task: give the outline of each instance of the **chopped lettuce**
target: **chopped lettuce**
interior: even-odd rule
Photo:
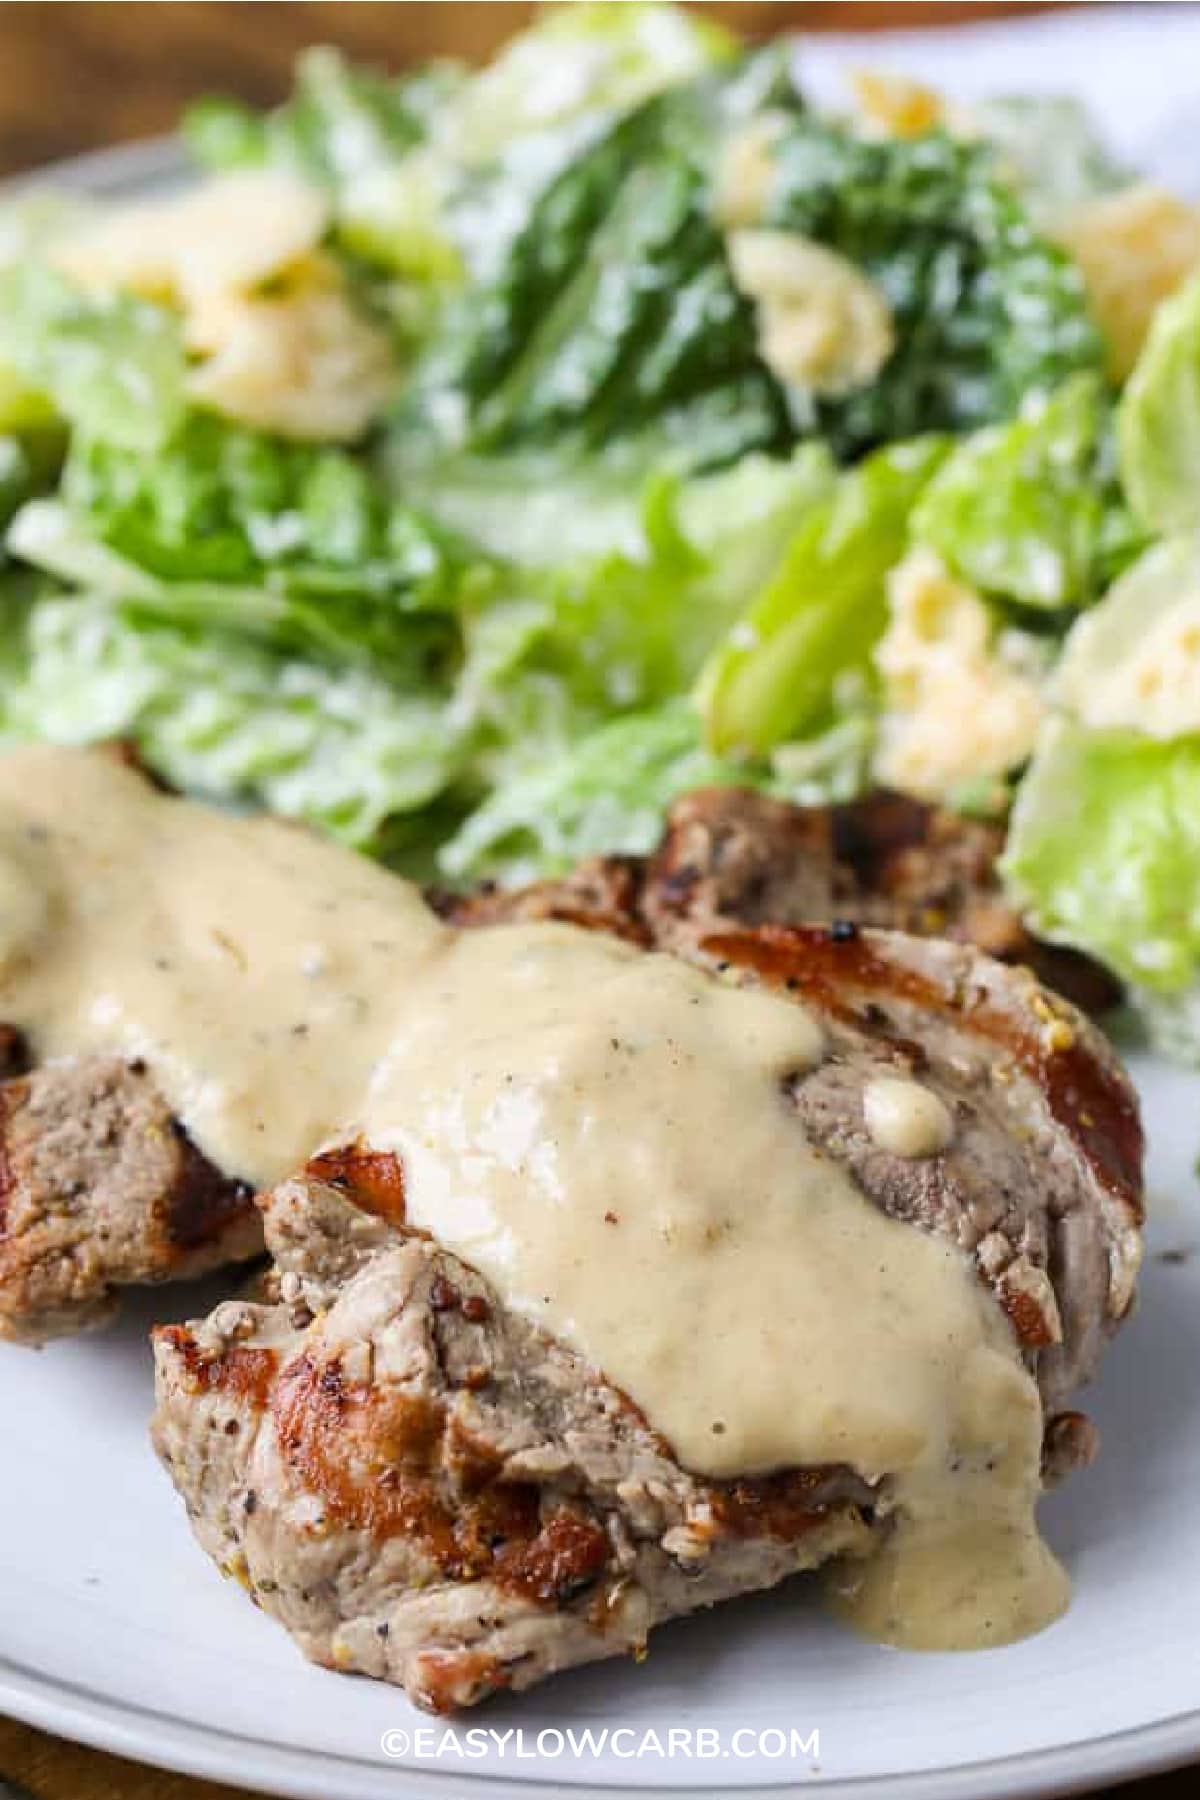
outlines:
[[[1159,307],[1148,338],[1120,401],[1118,430],[1121,477],[1132,507],[1146,526],[1160,533],[1200,529],[1200,279],[1199,275]]]
[[[718,758],[702,746],[696,713],[685,699],[676,699],[655,710],[613,720],[580,739],[563,755],[530,768],[495,789],[443,848],[438,859],[444,875],[457,882],[491,875],[514,881],[563,871],[582,856],[599,852],[646,852],[657,842],[666,808],[676,796],[701,785],[742,783],[751,777],[740,765]]]
[[[87,295],[43,263],[22,260],[0,268],[0,369],[7,369],[47,402],[68,425],[88,432],[114,446],[143,455],[155,453],[178,423],[184,407],[185,358],[177,320],[165,309],[126,294]]]
[[[719,230],[710,215],[708,163],[715,151],[723,87],[703,82],[658,96],[618,120],[542,189],[493,278],[472,290],[447,315],[445,332],[431,352],[411,404],[417,418],[441,420],[448,435],[476,451],[506,451],[555,441],[592,453],[650,430],[697,466],[729,461],[749,449],[782,447],[788,436],[779,387],[759,359],[754,308],[734,285]]]
[[[200,161],[219,167],[271,162],[298,169],[333,191],[339,239],[355,254],[402,277],[449,286],[521,224],[536,191],[605,122],[674,83],[686,81],[732,54],[735,40],[689,12],[666,4],[596,4],[548,7],[530,27],[510,41],[490,65],[475,74],[445,61],[397,78],[351,65],[329,48],[311,50],[300,60],[294,96],[265,117],[232,101],[208,100],[189,110],[184,133]]]
[[[737,40],[720,27],[682,7],[641,0],[618,4],[612,0],[590,0],[586,3],[548,7],[531,27],[510,41],[491,65],[465,86],[452,123],[461,156],[477,164],[494,158],[517,138],[558,128],[586,113],[615,113],[629,110],[663,89],[689,80],[736,54]]]
[[[1092,954],[1119,974],[1156,1040],[1171,1053],[1200,1059],[1200,539],[1193,534],[1153,546],[1073,628],[1057,672],[1054,689],[1066,712],[1044,732],[1017,795],[1004,863],[1009,889],[1041,933]]]
[[[870,140],[827,118],[804,112],[794,114],[772,144],[773,170],[762,223],[801,233],[846,257],[878,285],[891,307],[898,342],[876,380],[855,392],[822,401],[803,393],[791,395],[796,428],[823,432],[845,453],[930,430],[963,430],[1013,416],[1029,393],[1050,391],[1076,370],[1100,368],[1103,346],[1088,311],[1081,274],[1065,254],[1038,234],[1020,197],[996,174],[994,153],[987,144],[963,142],[939,131],[911,139]]]
[[[253,803],[312,823],[359,847],[373,849],[389,820],[422,807],[452,781],[463,754],[444,706],[425,687],[401,686],[363,668],[335,670],[225,633],[149,619],[103,597],[41,597],[24,611],[5,593],[6,665],[0,697],[0,729],[9,741],[35,737],[68,744],[122,737],[135,743],[151,768],[181,789],[226,801]]]
[[[841,478],[831,496],[814,509],[784,552],[778,567],[706,665],[699,687],[707,740],[717,753],[761,752],[824,730],[835,720],[837,685],[848,674],[868,672],[871,652],[887,621],[885,577],[904,549],[912,507],[947,451],[944,439],[926,438],[879,451]]]
[[[1057,698],[1075,717],[1087,725],[1129,727],[1152,737],[1167,738],[1200,734],[1200,536],[1194,533],[1156,543],[1114,584],[1098,607],[1077,622],[1068,638],[1055,676]]]
[[[781,464],[753,458],[725,473],[681,482],[667,474],[650,480],[642,492],[636,528],[630,523],[610,547],[582,554],[559,542],[559,561],[505,570],[508,597],[478,609],[466,623],[470,668],[477,660],[476,645],[501,639],[507,650],[506,669],[480,695],[482,712],[493,724],[486,754],[488,779],[505,779],[615,713],[654,706],[686,691],[712,649],[766,579],[797,527],[830,488],[833,475],[827,454],[809,445]],[[515,633],[521,633],[519,654],[510,653]]]
[[[12,551],[71,586],[97,590],[167,618],[233,630],[348,661],[411,665],[437,643],[433,616],[456,592],[468,569],[417,515],[391,502],[364,462],[343,451],[295,445],[193,413],[151,460],[87,433],[75,436],[64,473],[61,499],[36,502],[17,517],[9,536]]]
[[[748,56],[624,111],[522,197],[523,216],[503,251],[448,309],[400,424],[401,433],[434,429],[444,445],[492,454],[572,444],[591,454],[652,429],[689,455],[694,466],[716,466],[752,449],[780,449],[800,436],[825,435],[843,455],[932,429],[960,430],[1011,416],[1028,394],[1049,391],[1076,370],[1100,368],[1103,346],[1089,316],[1080,273],[1063,253],[1038,235],[1019,196],[997,175],[993,150],[934,133],[915,141],[865,141],[837,122],[807,112],[779,60]],[[843,257],[883,292],[898,342],[877,376],[848,392],[822,398],[801,385],[784,386],[762,358],[756,305],[736,284],[714,210],[714,186],[724,145],[752,121],[770,124],[768,175],[757,223],[809,239]]]
[[[947,460],[917,504],[913,519],[913,537],[936,551],[949,566],[981,592],[1028,607],[1056,611],[1088,604],[1137,547],[1139,535],[1123,504],[1112,467],[1106,398],[1098,376],[1080,373],[1052,395],[1035,397],[1012,423],[985,428],[966,439]]]
[[[293,95],[274,111],[263,113],[232,100],[215,97],[194,102],[183,118],[183,133],[189,149],[201,164],[214,170],[273,163],[335,187],[347,183],[365,172],[391,165],[424,138],[434,112],[461,79],[450,65],[435,65],[414,75],[396,77],[349,63],[337,49],[318,46],[299,57]]]
[[[1064,719],[1049,727],[1018,793],[1003,865],[1010,891],[1040,933],[1090,952],[1137,989],[1164,996],[1181,995],[1200,979],[1200,734],[1164,742],[1130,730],[1091,730]]]
[[[363,175],[394,167],[413,147],[432,138],[457,160],[470,165],[490,164],[518,139],[553,131],[585,115],[624,112],[665,87],[689,79],[736,51],[734,37],[681,7],[638,0],[628,4],[596,3],[547,7],[530,27],[510,40],[489,65],[477,73],[443,60],[398,77],[351,63],[329,46],[310,50],[299,59],[294,94],[284,105],[266,114],[224,98],[196,102],[184,117],[184,133],[190,149],[203,165],[222,168],[274,161],[343,188]]]

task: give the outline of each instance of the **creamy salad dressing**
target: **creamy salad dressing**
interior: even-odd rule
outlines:
[[[1042,1410],[1006,1319],[954,1247],[886,1218],[807,1139],[786,1097],[786,1082],[823,1056],[821,1025],[799,1005],[566,925],[529,924],[458,933],[431,916],[416,890],[345,851],[278,822],[233,817],[162,796],[110,756],[40,748],[0,758],[0,1015],[24,1027],[42,1056],[99,1048],[143,1058],[198,1144],[228,1171],[265,1184],[300,1166],[321,1143],[360,1134],[402,1158],[408,1217],[479,1268],[509,1302],[575,1346],[631,1395],[687,1467],[716,1478],[843,1461],[871,1480],[886,1477],[896,1527],[875,1559],[840,1579],[839,1606],[878,1637],[941,1647],[1003,1641],[1046,1624],[1065,1604],[1066,1580],[1035,1532]]]

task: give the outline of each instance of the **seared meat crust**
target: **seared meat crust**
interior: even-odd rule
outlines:
[[[222,1176],[188,1139],[143,1069],[106,1056],[59,1061],[0,1082],[0,1337],[31,1343],[104,1323],[114,1314],[122,1286],[186,1278],[262,1252],[261,1223],[248,1188]],[[17,1059],[15,1033],[10,1035],[9,1068]]]
[[[719,925],[853,920],[972,942],[1005,960],[1030,962],[1053,984],[1091,1009],[1112,1001],[1113,985],[1093,964],[1030,939],[1001,897],[994,869],[1002,834],[896,795],[877,794],[845,807],[803,809],[742,790],[713,788],[686,796],[672,809],[662,844],[651,858],[594,858],[563,879],[519,890],[440,899],[441,911],[464,925],[549,917],[612,931],[632,941],[692,953],[704,933]],[[0,1180],[0,1336],[34,1342],[107,1321],[124,1285],[183,1277],[255,1254],[260,1247],[257,1217],[241,1185],[212,1168],[172,1122],[146,1076],[109,1059],[95,1057],[0,1086],[0,1155],[7,1155],[8,1175]],[[19,1033],[0,1027],[0,1076],[23,1076],[27,1063]]]
[[[522,1689],[558,1669],[641,1647],[654,1623],[781,1580],[834,1554],[866,1547],[875,1494],[849,1470],[832,1468],[739,1483],[706,1482],[683,1471],[631,1402],[570,1351],[509,1312],[474,1271],[421,1236],[355,1209],[363,1192],[373,1205],[378,1193],[345,1156],[331,1186],[318,1168],[267,1198],[267,1228],[292,1299],[273,1308],[227,1303],[206,1322],[156,1333],[159,1397],[153,1437],[206,1550],[321,1663],[397,1681],[418,1704],[439,1712],[472,1704],[493,1691]]]
[[[1105,971],[1079,954],[1032,938],[1003,894],[997,871],[1004,831],[883,790],[846,805],[804,808],[738,788],[711,788],[684,795],[670,810],[661,844],[650,857],[591,858],[565,877],[510,892],[495,889],[463,896],[440,896],[440,910],[461,923],[483,923],[511,917],[573,919],[618,926],[624,935],[672,948],[678,935],[691,942],[700,927],[720,919],[747,925],[827,923],[838,920],[973,944],[1001,961],[1028,965],[1053,988],[1088,1012],[1102,1012],[1119,998],[1119,988]]]
[[[223,1306],[208,1321],[156,1333],[159,1401],[153,1436],[203,1545],[318,1661],[398,1681],[418,1704],[445,1711],[596,1657],[638,1649],[655,1622],[775,1582],[832,1554],[862,1551],[889,1511],[888,1483],[870,1489],[849,1469],[790,1469],[763,1480],[718,1484],[691,1475],[603,1374],[511,1312],[477,1274],[405,1223],[403,1168],[394,1156],[360,1145],[328,1151],[262,1201],[280,1298],[274,1306]],[[803,997],[824,1023],[829,1053],[789,1089],[808,1134],[884,1211],[958,1244],[997,1294],[1043,1392],[1048,1480],[1092,1454],[1092,1428],[1063,1403],[1131,1304],[1139,1254],[1141,1132],[1133,1093],[1102,1037],[1072,1008],[1047,996],[1028,971],[1007,969],[966,946],[843,927],[735,927],[708,910],[690,920],[672,912],[671,947],[730,979],[767,983]],[[879,1148],[863,1127],[862,1088],[875,1073],[915,1073],[952,1111],[955,1137],[943,1153],[913,1163]],[[649,924],[627,911],[630,891],[609,867],[568,883],[571,916],[648,938]],[[563,887],[507,898],[505,916],[562,917]],[[498,901],[465,915],[498,921]]]

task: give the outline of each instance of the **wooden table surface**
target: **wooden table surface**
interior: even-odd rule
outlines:
[[[395,68],[435,52],[482,58],[525,20],[534,8],[517,0],[484,5],[465,0],[407,4],[404,0],[250,4],[247,0],[176,0],[171,4],[129,3],[125,0],[16,4],[0,0],[0,175],[100,146],[169,131],[187,99],[209,91],[234,92],[261,104],[283,96],[296,50],[316,42],[336,42],[352,53]],[[0,1800],[7,1800],[6,1780],[42,1800],[240,1800],[234,1790],[146,1769],[62,1742],[0,1718]],[[873,29],[1041,9],[1012,3],[940,4],[927,0],[905,5],[824,0],[747,0],[701,7],[751,35],[766,36],[778,30]],[[1143,1800],[1182,1800],[1197,1772],[1192,1770],[1109,1791]]]

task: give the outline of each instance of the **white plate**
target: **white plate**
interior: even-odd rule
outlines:
[[[0,1711],[146,1761],[310,1800],[501,1800],[683,1791],[713,1795],[827,1785],[843,1800],[969,1800],[1091,1787],[1200,1756],[1200,1561],[1194,1544],[1200,1477],[1200,1087],[1195,1076],[1142,1059],[1137,1067],[1152,1140],[1150,1252],[1140,1312],[1116,1346],[1088,1403],[1105,1436],[1102,1461],[1045,1504],[1045,1529],[1075,1577],[1075,1604],[1051,1631],[1018,1647],[961,1657],[907,1655],[858,1643],[824,1619],[803,1584],[661,1631],[644,1667],[621,1662],[571,1674],[521,1700],[491,1705],[478,1726],[522,1733],[475,1760],[461,1726],[454,1745],[392,1690],[311,1669],[234,1585],[221,1583],[197,1548],[145,1439],[152,1392],[144,1332],[150,1320],[200,1311],[215,1290],[151,1295],[113,1333],[32,1353],[0,1349]],[[1065,67],[1100,102],[1126,150],[1178,143],[1166,128],[1200,80],[1200,19],[1151,9],[1062,19],[925,37],[914,61],[962,90],[1056,83]],[[89,159],[65,172],[70,183],[96,191],[134,193],[178,176],[177,152],[159,144]],[[631,1755],[652,1729],[666,1743],[670,1728],[720,1732],[718,1757]],[[628,1731],[598,1756],[536,1751],[538,1732]],[[911,39],[872,39],[870,60],[914,64]],[[810,1747],[781,1755],[734,1733],[776,1733]],[[823,44],[813,55],[826,82],[846,48]],[[384,1755],[384,1733],[408,1737],[405,1755]]]
[[[1196,1075],[1143,1061],[1137,1067],[1151,1131],[1153,1223],[1141,1310],[1112,1352],[1089,1403],[1105,1437],[1101,1462],[1045,1504],[1044,1525],[1075,1579],[1075,1600],[1065,1620],[1021,1646],[967,1656],[908,1655],[859,1643],[823,1617],[804,1583],[661,1631],[643,1667],[620,1661],[571,1674],[518,1701],[495,1703],[477,1721],[483,1727],[522,1728],[528,1753],[539,1730],[628,1729],[617,1750],[635,1748],[647,1729],[720,1730],[722,1759],[545,1755],[514,1761],[515,1740],[478,1763],[432,1757],[445,1729],[417,1715],[394,1690],[312,1669],[234,1584],[221,1582],[190,1538],[180,1507],[145,1440],[152,1385],[143,1329],[152,1318],[198,1310],[213,1290],[152,1296],[114,1333],[32,1352],[0,1350],[0,1709],[136,1757],[314,1800],[459,1800],[464,1791],[495,1800],[548,1783],[551,1794],[643,1787],[724,1793],[751,1786],[781,1787],[818,1777],[844,1800],[859,1796],[1019,1794],[1110,1780],[1200,1754],[1200,1559],[1194,1550],[1200,1473],[1200,1194],[1193,1168],[1200,1141]],[[735,1731],[819,1732],[819,1755],[736,1757]],[[380,1750],[385,1732],[427,1732],[424,1752],[389,1761]]]

